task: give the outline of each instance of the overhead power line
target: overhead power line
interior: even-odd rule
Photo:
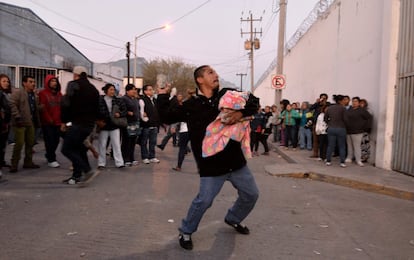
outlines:
[[[59,31],[76,37],[84,39],[89,41],[116,48],[123,49],[124,47],[117,46],[113,45],[100,41],[89,38],[78,34],[72,33],[68,31],[54,27],[48,25],[44,23],[28,18],[14,13],[3,9],[0,9],[0,11],[13,15],[22,19],[24,19],[43,26],[49,27],[57,31]]]
[[[74,23],[81,26],[93,31],[97,33],[112,39],[117,41],[119,42],[123,42],[123,41],[114,37],[113,36],[97,30],[88,25],[82,24],[79,22],[58,12],[46,6],[41,4],[37,1],[31,0],[31,2],[49,11]]]
[[[191,14],[205,5],[212,0],[208,0],[206,1],[200,5],[193,9],[176,19],[170,23],[171,25],[179,21],[187,16]]]

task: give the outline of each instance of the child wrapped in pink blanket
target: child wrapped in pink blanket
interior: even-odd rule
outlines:
[[[229,90],[220,98],[219,105],[220,112],[216,119],[208,125],[202,146],[202,157],[208,157],[214,155],[223,150],[230,140],[231,139],[241,143],[242,149],[247,158],[251,158],[250,139],[250,123],[251,117],[245,117],[240,120],[240,122],[230,125],[224,124],[226,119],[226,114],[235,110],[239,110],[243,109],[248,98],[248,93],[246,92],[231,91]]]

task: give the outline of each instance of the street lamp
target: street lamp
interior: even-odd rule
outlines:
[[[150,33],[156,31],[165,29],[169,29],[170,26],[169,25],[165,25],[160,27],[154,28],[143,33],[139,35],[134,38],[134,80],[133,84],[136,85],[136,79],[137,61],[137,40]]]

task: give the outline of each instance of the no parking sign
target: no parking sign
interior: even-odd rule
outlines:
[[[284,75],[276,75],[272,77],[272,88],[279,90],[284,89],[286,84],[286,80]]]

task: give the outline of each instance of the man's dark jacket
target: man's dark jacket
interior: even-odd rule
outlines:
[[[99,93],[95,87],[89,82],[87,78],[80,78],[80,79],[69,82],[66,91],[66,95],[62,97],[61,112],[62,122],[66,123],[71,122],[74,124],[88,126],[93,126],[99,114]]]
[[[160,125],[160,120],[159,113],[156,108],[154,104],[156,104],[157,101],[154,97],[152,102],[151,99],[147,96],[145,94],[142,98],[142,99],[144,103],[144,111],[149,119],[147,122],[141,120],[141,126],[144,128],[155,127],[159,127]]]
[[[241,147],[241,143],[230,139],[224,150],[212,156],[206,158],[202,157],[202,144],[205,134],[207,126],[216,119],[219,113],[218,104],[221,97],[228,90],[234,89],[223,89],[215,92],[210,99],[198,93],[194,96],[187,100],[181,105],[169,100],[169,95],[165,94],[158,95],[158,109],[163,123],[169,124],[182,121],[187,122],[192,149],[197,165],[199,173],[201,177],[214,176],[219,176],[240,169],[246,165],[246,161]],[[248,100],[244,109],[242,110],[243,116],[252,116],[258,109],[259,103],[259,99],[250,94]]]

